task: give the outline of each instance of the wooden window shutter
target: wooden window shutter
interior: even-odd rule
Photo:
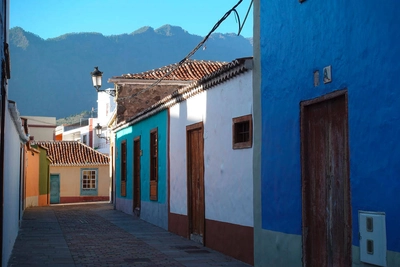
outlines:
[[[158,132],[157,128],[150,131],[150,200],[152,200],[157,201],[158,199]]]

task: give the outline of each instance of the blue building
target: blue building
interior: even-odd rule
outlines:
[[[135,214],[147,221],[168,230],[168,212],[167,189],[167,131],[168,111],[164,110],[135,124],[122,128],[116,132],[116,145],[117,149],[116,164],[116,208],[127,213]]]
[[[275,0],[263,1],[255,0],[254,5],[254,110],[254,210],[255,266],[363,266],[370,263],[379,266],[400,266],[400,182],[399,175],[400,146],[398,140],[400,132],[400,93],[398,82],[400,71],[400,2],[396,0],[380,1],[281,1]]]
[[[181,65],[174,64],[146,72],[131,74],[127,74],[110,78],[108,82],[113,82],[117,91],[116,100],[117,104],[116,111],[116,125],[113,130],[116,134],[115,145],[115,208],[126,213],[138,215],[141,219],[168,230],[168,151],[169,115],[167,109],[158,109],[154,108],[160,100],[178,90],[219,69],[225,63],[210,61],[189,60]],[[170,75],[165,75],[166,71],[171,71]]]

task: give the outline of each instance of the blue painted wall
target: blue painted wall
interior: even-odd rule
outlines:
[[[351,195],[353,230],[353,244],[358,246],[358,210],[381,211],[386,212],[387,250],[400,251],[400,144],[400,88],[399,84],[400,72],[400,0],[376,1],[318,1],[308,0],[301,5],[297,0],[289,1],[271,0],[260,2],[260,27],[262,118],[262,154],[261,171],[262,229],[301,235],[301,176],[300,153],[300,101],[314,98],[339,89],[348,89],[349,138]],[[324,84],[322,80],[322,68],[328,65],[332,66],[332,83]],[[319,87],[313,87],[313,74],[314,70],[319,70],[321,78]]]
[[[141,159],[141,169],[140,173],[141,177],[141,201],[150,201],[150,130],[158,127],[158,168],[159,172],[158,181],[158,201],[151,201],[164,204],[167,203],[167,131],[167,123],[168,115],[167,110],[165,110],[152,116],[129,127],[122,129],[116,133],[116,149],[117,153],[115,170],[116,180],[116,190],[117,198],[133,199],[133,194],[132,190],[133,186],[133,142],[136,137],[140,136],[141,144],[141,149],[143,152]],[[120,170],[120,162],[121,156],[120,151],[122,140],[126,140],[127,148],[127,170],[126,197],[121,197]]]

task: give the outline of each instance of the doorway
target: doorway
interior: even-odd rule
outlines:
[[[50,204],[56,204],[60,203],[60,178],[59,174],[51,174],[50,177]]]
[[[187,166],[188,188],[188,203],[189,229],[190,239],[200,243],[204,245],[205,221],[205,212],[204,189],[204,152],[203,129],[203,123],[201,122],[186,127],[187,137]]]
[[[141,154],[140,137],[136,137],[134,140],[134,162],[133,164],[134,168],[133,187],[133,212],[136,216],[140,217],[141,199],[140,179],[141,179],[140,175],[141,159]]]
[[[301,137],[302,185],[302,210],[303,266],[351,266],[351,237],[352,233],[349,174],[348,125],[347,96],[347,90],[341,90],[316,99],[301,102]]]

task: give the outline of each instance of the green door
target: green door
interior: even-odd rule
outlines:
[[[51,174],[50,177],[50,204],[55,204],[60,203],[60,179],[59,174]]]

